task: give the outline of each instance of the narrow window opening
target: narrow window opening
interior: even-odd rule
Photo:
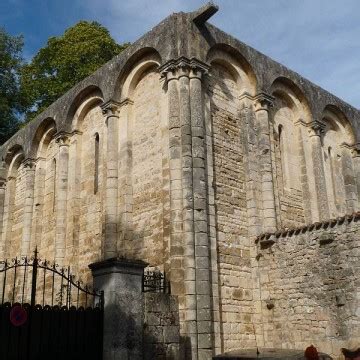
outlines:
[[[99,183],[99,135],[97,132],[95,135],[95,145],[94,143],[95,149],[95,154],[94,159],[95,157],[94,170],[94,193],[95,195],[98,191]]]
[[[285,188],[287,185],[287,177],[285,159],[285,154],[284,141],[283,136],[284,138],[283,130],[283,126],[281,125],[280,124],[278,128],[279,140],[279,146],[280,156],[281,170],[283,181],[283,187]]]
[[[332,149],[330,146],[328,149],[328,155],[330,171],[331,184],[333,199],[334,204],[336,205],[337,201],[336,200],[336,186],[335,181],[336,181],[335,177],[334,166],[333,160],[334,162],[333,156]]]
[[[55,210],[56,204],[56,171],[56,159],[53,159],[52,166],[53,185],[52,187],[53,187],[53,205],[52,209],[54,213]]]

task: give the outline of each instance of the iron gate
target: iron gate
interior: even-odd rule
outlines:
[[[97,360],[102,359],[103,323],[104,294],[85,286],[70,273],[70,268],[61,268],[56,264],[40,260],[36,249],[33,257],[16,258],[10,261],[7,260],[0,262],[0,285],[2,279],[2,285],[0,289],[0,359],[12,360],[67,359],[80,359]]]

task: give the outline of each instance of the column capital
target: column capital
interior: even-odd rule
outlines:
[[[58,147],[65,146],[69,146],[70,138],[72,134],[64,131],[62,131],[55,134],[55,142],[60,146]]]
[[[309,123],[308,124],[310,135],[311,136],[316,136],[321,137],[322,135],[325,131],[326,125],[323,123],[317,120],[315,120]]]
[[[209,65],[195,58],[194,57],[190,59],[182,56],[181,58],[175,59],[170,60],[160,67],[159,70],[162,78],[164,78],[168,81],[174,79],[178,79],[183,76],[186,76],[192,78],[201,78],[202,76],[207,74],[210,67]]]
[[[26,159],[22,162],[25,169],[30,170],[34,170],[36,165],[36,159],[28,158]]]
[[[255,103],[255,107],[256,111],[261,111],[259,110],[267,111],[274,106],[274,102],[275,98],[272,96],[264,92],[260,92],[254,97]]]
[[[351,152],[353,158],[360,158],[360,143],[356,143],[354,144],[349,146],[349,148]]]
[[[104,115],[107,117],[115,116],[116,117],[118,116],[118,112],[122,104],[121,103],[114,100],[110,100],[108,101],[107,101],[100,106],[103,114]]]

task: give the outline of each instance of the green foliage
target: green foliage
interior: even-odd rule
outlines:
[[[26,121],[30,120],[56,100],[77,83],[92,73],[105,63],[125,49],[128,44],[118,45],[111,37],[108,30],[96,22],[81,21],[74,26],[66,30],[63,36],[49,38],[47,45],[38,52],[29,64],[24,66],[22,70],[21,83],[22,94],[27,101]]]
[[[22,98],[19,89],[19,72],[22,65],[22,60],[21,55],[23,44],[23,40],[21,36],[12,36],[6,33],[5,29],[0,28],[0,144],[2,144],[17,131],[20,123],[18,119],[19,114],[22,110]]]

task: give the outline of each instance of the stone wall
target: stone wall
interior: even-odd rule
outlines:
[[[215,63],[210,71],[208,92],[210,97],[213,137],[214,190],[215,195],[218,265],[220,289],[221,331],[223,347],[228,350],[243,346],[247,347],[254,344],[254,338],[247,330],[248,325],[252,328],[250,319],[252,313],[250,280],[251,276],[248,237],[246,181],[244,159],[244,144],[242,135],[244,126],[239,110],[239,91],[233,75],[224,67]]]
[[[160,101],[161,100],[159,74],[153,70],[145,73],[137,85],[134,94],[134,109],[132,129],[132,180],[133,202],[133,242],[128,255],[132,258],[138,258],[148,262],[154,266],[163,265],[164,261],[163,216],[163,203],[162,154],[162,143]]]
[[[175,360],[184,359],[180,352],[180,339],[179,316],[179,311],[177,297],[161,293],[144,293],[144,359],[149,360],[155,359],[164,360]]]
[[[360,342],[359,289],[360,267],[359,261],[360,241],[358,237],[360,230],[360,212],[351,216],[296,229],[259,237],[257,258],[259,271],[260,287],[259,301],[255,303],[262,320],[257,329],[259,339],[263,338],[265,347],[290,348],[303,349],[312,344],[322,351],[339,359],[341,347],[358,347]]]

